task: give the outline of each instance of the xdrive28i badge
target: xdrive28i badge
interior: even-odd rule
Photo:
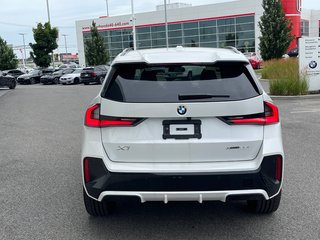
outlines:
[[[187,112],[187,108],[184,106],[179,106],[177,109],[177,111],[179,115],[183,115]]]

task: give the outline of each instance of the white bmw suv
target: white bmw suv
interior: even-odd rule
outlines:
[[[85,115],[83,146],[81,159],[83,174],[84,201],[87,212],[94,216],[103,216],[107,214],[113,197],[135,197],[142,201],[162,201],[166,203],[170,201],[217,201],[246,200],[250,209],[259,213],[269,213],[277,210],[281,199],[281,188],[283,180],[283,167],[284,155],[278,109],[261,87],[247,58],[235,49],[188,48],[178,47],[176,48],[132,51],[126,50],[119,54],[112,64],[101,91],[88,108]],[[192,69],[192,75],[182,73]]]

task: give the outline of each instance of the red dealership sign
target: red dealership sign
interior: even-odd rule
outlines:
[[[128,27],[130,26],[130,22],[117,22],[113,23],[101,24],[97,25],[97,27],[98,31],[102,31],[109,30],[116,28],[121,28]],[[88,27],[82,27],[82,31],[85,32],[90,32],[91,27],[90,26]]]

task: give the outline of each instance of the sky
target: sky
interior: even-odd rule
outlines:
[[[22,36],[18,34],[24,32],[26,45],[33,41],[32,29],[36,24],[40,22],[44,23],[48,20],[46,0],[0,0],[0,37],[6,40],[8,44],[15,46],[23,46],[23,41]],[[63,34],[67,35],[67,41],[68,51],[73,53],[77,52],[75,21],[85,19],[91,19],[106,15],[106,0],[49,0],[51,24],[59,28],[58,52],[65,52],[65,47]],[[131,0],[108,0],[109,12],[110,16],[122,15],[131,13]],[[163,0],[134,0],[135,13],[150,11],[155,11],[156,5],[163,4]],[[178,2],[190,3],[194,6],[198,5],[209,4],[229,1],[227,0],[171,0],[171,3]],[[320,10],[320,0],[302,0],[302,8],[311,9],[316,9]],[[22,58],[22,53],[19,51],[15,51],[19,59]]]

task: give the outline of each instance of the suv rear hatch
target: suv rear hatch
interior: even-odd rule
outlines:
[[[256,158],[262,145],[263,139],[263,125],[258,123],[250,124],[242,124],[251,119],[264,118],[265,106],[262,96],[247,68],[246,64],[238,62],[212,64],[197,65],[191,64],[150,65],[140,63],[134,64],[121,64],[113,66],[103,90],[101,102],[95,111],[99,111],[100,121],[103,125],[101,131],[103,146],[110,160],[116,162],[148,163],[181,162],[187,163],[196,162],[247,161]]]
[[[86,67],[88,68],[84,68],[81,73],[80,76],[81,78],[86,79],[90,79],[96,77],[96,73],[94,72],[94,68],[92,67]]]

